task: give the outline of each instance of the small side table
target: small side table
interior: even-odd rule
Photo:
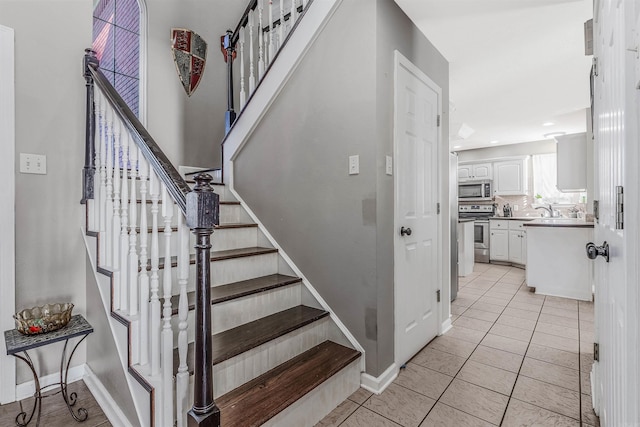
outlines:
[[[88,411],[84,408],[78,408],[76,413],[73,408],[76,403],[77,396],[75,392],[68,394],[67,389],[68,372],[71,360],[78,346],[89,334],[93,332],[93,328],[82,315],[74,315],[66,326],[56,331],[34,335],[23,335],[15,329],[4,331],[7,354],[22,360],[28,365],[32,372],[35,384],[34,405],[29,415],[23,411],[16,416],[16,425],[23,427],[29,424],[37,410],[37,419],[36,426],[40,425],[41,411],[42,407],[41,400],[46,397],[61,393],[64,401],[72,416],[78,422],[85,421],[88,417]],[[34,365],[27,351],[60,341],[65,341],[60,364],[60,382],[41,387]],[[68,358],[66,357],[69,340],[76,337],[82,337],[75,345]],[[42,392],[48,388],[57,386],[61,389],[52,395],[43,396]]]

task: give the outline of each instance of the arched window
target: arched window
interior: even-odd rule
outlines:
[[[101,70],[135,114],[139,117],[140,107],[140,60],[141,10],[138,0],[100,0],[95,3],[93,18],[93,48],[100,63]]]

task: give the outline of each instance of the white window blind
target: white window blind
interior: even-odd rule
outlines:
[[[562,192],[557,189],[557,158],[555,153],[532,155],[533,171],[533,184],[535,203],[569,204],[586,203],[586,193],[582,192]]]

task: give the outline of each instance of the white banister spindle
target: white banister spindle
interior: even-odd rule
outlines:
[[[291,0],[291,6],[289,22],[290,23],[288,31],[290,32],[293,28],[294,25],[297,20],[297,9],[296,0]]]
[[[303,13],[306,8],[308,1],[309,0],[302,0],[302,3]]]
[[[148,232],[147,209],[147,200],[149,173],[149,165],[138,148],[138,162],[140,181],[140,195],[141,199],[140,212],[140,249],[139,262],[140,266],[139,283],[140,325],[140,365],[147,365],[149,362],[149,347],[150,343],[149,330],[149,304],[150,302],[149,277],[147,269],[148,257]]]
[[[267,64],[271,64],[273,60],[275,54],[274,33],[275,26],[273,16],[273,1],[269,0],[268,17],[269,32],[268,33],[269,37],[268,50],[268,55]]]
[[[285,13],[284,0],[280,0],[280,21],[278,37],[278,46],[281,46],[281,44],[284,39],[285,17]]]
[[[264,0],[258,0],[258,43],[259,47],[258,56],[258,80],[261,80],[263,78],[265,70],[265,54],[263,34],[263,22],[264,4]]]
[[[114,210],[113,203],[113,159],[114,145],[113,126],[111,110],[105,107],[104,121],[105,119],[105,128],[104,133],[106,138],[105,143],[107,152],[106,161],[106,174],[105,215],[105,235],[103,240],[105,241],[105,255],[104,259],[107,266],[113,267],[113,235],[112,231]]]
[[[129,146],[131,142],[130,134],[125,131],[121,136],[121,146],[122,160],[120,164],[120,169],[122,178],[121,193],[121,222],[120,245],[120,310],[128,312],[129,292],[128,258],[129,246],[128,226],[129,216],[129,200],[128,196],[129,190],[129,176],[128,172],[129,166]]]
[[[151,373],[153,376],[160,374],[160,344],[161,324],[160,326],[161,315],[159,295],[159,229],[158,224],[159,204],[160,190],[159,179],[154,171],[150,171],[150,194],[152,203],[151,207],[152,223],[151,241],[150,262],[151,269],[150,282],[150,318],[149,322]]]
[[[242,110],[246,102],[245,81],[245,66],[244,57],[245,35],[245,29],[243,26],[239,31],[239,37],[240,59],[240,109]]]
[[[101,142],[99,103],[99,93],[94,87],[93,94],[93,108],[94,132],[93,136],[94,140],[94,175],[93,180],[94,196],[92,200],[88,201],[87,208],[92,208],[87,212],[90,214],[88,228],[93,231],[98,232],[100,231],[99,225],[100,223],[100,196],[101,192],[100,177],[100,172],[101,152],[100,148]]]
[[[171,225],[174,209],[174,205],[164,184],[162,184],[162,214],[164,222],[164,239],[165,251],[163,275],[163,303],[162,334],[161,338],[162,344],[162,367],[163,389],[164,413],[163,417],[165,421],[173,420],[173,335],[171,327],[171,317],[172,313],[171,298],[172,283],[171,272],[171,244],[172,230]]]
[[[113,165],[113,208],[112,231],[112,246],[113,252],[112,256],[113,278],[113,288],[114,290],[112,299],[115,311],[120,308],[121,300],[121,285],[120,264],[121,260],[120,256],[121,212],[121,196],[120,192],[121,186],[120,162],[121,140],[121,126],[119,121],[114,120],[113,127],[114,152]]]
[[[249,12],[248,17],[249,39],[249,94],[252,94],[254,92],[256,85],[255,77],[254,52],[254,36],[255,14],[255,9]]]
[[[139,313],[138,299],[139,295],[138,282],[138,274],[139,260],[137,250],[137,206],[136,183],[136,178],[139,178],[138,150],[132,138],[130,138],[129,156],[131,173],[130,174],[129,233],[128,269],[129,297],[129,316],[135,316]]]
[[[188,303],[187,288],[189,269],[189,230],[185,223],[185,218],[179,211],[178,216],[178,231],[179,235],[178,260],[177,258],[178,268],[177,277],[180,290],[180,294],[178,310],[179,322],[178,346],[179,358],[179,365],[178,372],[176,376],[176,393],[177,403],[176,410],[178,427],[187,427],[187,411],[189,407],[189,375],[187,363],[188,336],[187,331]]]
[[[96,101],[96,120],[98,135],[96,139],[96,144],[100,144],[97,149],[100,153],[99,172],[99,186],[100,186],[98,207],[99,211],[98,228],[99,237],[98,238],[98,257],[100,266],[107,266],[106,257],[107,253],[106,248],[106,221],[107,217],[105,211],[106,207],[107,193],[106,183],[107,177],[107,147],[106,126],[104,100],[100,91],[95,89]]]

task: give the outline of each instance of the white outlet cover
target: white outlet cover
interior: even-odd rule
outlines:
[[[355,175],[359,174],[359,155],[352,155],[354,156],[349,156],[349,175]]]
[[[20,172],[28,174],[46,174],[46,157],[47,156],[43,155],[24,153],[20,153]]]
[[[386,156],[386,164],[385,166],[386,174],[391,176],[393,173],[393,160],[391,156]]]

